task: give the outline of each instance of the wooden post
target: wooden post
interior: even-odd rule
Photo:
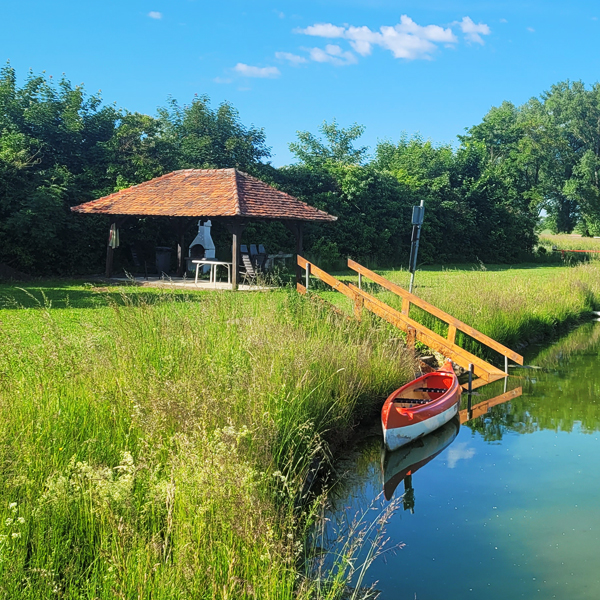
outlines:
[[[408,326],[406,332],[406,339],[407,347],[413,350],[415,349],[416,337],[416,330],[412,327]]]
[[[303,254],[303,221],[283,221],[284,226],[293,233],[296,239],[296,285],[302,284],[302,267],[298,263],[298,257]]]
[[[180,221],[177,228],[178,230],[177,260],[177,277],[183,277],[185,270],[184,251],[185,253],[185,223],[182,221]]]
[[[236,292],[238,288],[239,274],[239,259],[241,236],[241,230],[239,226],[235,224],[232,229],[232,290]]]
[[[453,344],[455,343],[457,329],[453,324],[449,324],[447,338],[450,343]]]
[[[183,277],[186,271],[185,254],[185,236],[191,225],[197,222],[197,219],[193,218],[177,218],[175,222],[172,222],[172,227],[176,233],[178,243],[177,248],[177,271],[176,273],[178,277]]]
[[[232,235],[232,272],[231,274],[232,290],[237,290],[239,283],[239,261],[241,237],[243,231],[246,225],[239,221],[228,221],[223,223]]]
[[[410,300],[407,298],[403,298],[402,302],[401,313],[405,315],[405,316],[409,316],[410,308]]]
[[[364,301],[363,301],[362,297],[358,296],[357,295],[354,301],[354,312],[355,318],[359,321],[363,320],[362,319],[362,313]]]
[[[296,227],[296,255],[298,256],[303,254],[303,223],[299,221],[295,223]],[[298,265],[296,265],[296,283],[299,283],[301,280],[301,267]]]

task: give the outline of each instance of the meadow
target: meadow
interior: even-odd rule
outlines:
[[[306,562],[304,542],[317,496],[311,493],[315,467],[329,456],[330,444],[340,444],[361,416],[413,373],[414,357],[388,328],[371,328],[342,317],[289,290],[253,294],[199,293],[191,295],[142,291],[138,288],[100,288],[51,282],[26,288],[0,287],[0,412],[3,423],[0,440],[0,598],[337,598],[342,591],[349,566],[345,564],[332,581],[315,580],[301,566]]]
[[[349,571],[361,566],[344,555],[331,572],[311,573],[307,531],[315,525],[323,497],[316,470],[344,448],[353,429],[365,416],[375,414],[387,394],[414,375],[415,357],[396,330],[372,316],[358,322],[290,289],[249,293],[207,292],[186,293],[63,282],[40,282],[24,286],[0,285],[0,414],[4,425],[0,434],[0,598],[332,598],[342,598]],[[511,347],[579,321],[600,306],[600,263],[591,262],[573,267],[525,265],[510,269],[483,265],[418,271],[416,294]],[[323,290],[316,294],[347,310],[343,295]],[[407,287],[409,273],[399,270],[379,273]],[[373,285],[370,289],[391,304],[397,299]]]
[[[549,252],[554,248],[558,250],[587,250],[600,251],[600,238],[594,237],[583,237],[579,235],[571,234],[552,234],[547,231],[540,233],[538,244]]]

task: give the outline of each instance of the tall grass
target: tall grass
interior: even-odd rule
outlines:
[[[267,598],[318,597],[319,585],[297,579],[304,536],[302,527],[309,505],[310,469],[376,400],[411,377],[414,358],[389,330],[352,322],[290,291],[261,294],[205,294],[192,298],[162,294],[144,297],[96,295],[94,302],[52,308],[41,296],[39,307],[0,310],[0,466],[0,598]]]
[[[600,263],[590,263],[576,266],[533,269],[511,269],[500,272],[483,270],[473,271],[452,271],[429,273],[427,279],[419,273],[420,284],[417,290],[417,295],[503,344],[515,348],[525,341],[551,334],[559,327],[574,323],[600,307]],[[391,294],[385,294],[386,298],[390,299]],[[413,313],[418,316],[418,309]]]

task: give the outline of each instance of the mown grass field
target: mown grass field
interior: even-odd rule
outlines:
[[[373,317],[357,323],[287,289],[260,293],[203,292],[187,294],[128,287],[100,287],[64,282],[44,282],[23,287],[0,285],[0,491],[0,598],[340,598],[350,563],[340,560],[332,582],[313,581],[303,569],[306,560],[305,533],[312,520],[311,469],[369,411],[379,406],[386,394],[413,376],[414,358],[397,331]],[[417,294],[509,346],[577,320],[600,306],[600,262],[571,267],[526,265],[510,269],[495,267],[429,269],[417,272]],[[380,271],[382,275],[406,287],[410,276],[406,271]],[[324,291],[318,294],[344,307],[344,296]],[[397,302],[392,294],[371,288],[389,304]]]

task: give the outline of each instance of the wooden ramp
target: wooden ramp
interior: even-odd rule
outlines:
[[[305,294],[309,286],[310,276],[314,276],[331,286],[335,290],[345,295],[353,301],[355,316],[360,319],[363,307],[405,332],[410,342],[419,341],[442,354],[467,370],[470,364],[474,364],[474,372],[481,379],[476,383],[483,385],[507,376],[509,359],[518,364],[523,365],[523,357],[506,347],[427,302],[348,258],[348,266],[359,274],[359,286],[344,283],[330,275],[302,257],[298,256],[298,265],[306,270],[305,285],[298,283],[297,288],[299,293]],[[501,354],[505,357],[505,371],[501,370],[457,345],[455,341],[457,331],[461,331],[476,340]],[[409,317],[410,305],[415,305],[448,324],[448,337],[443,337]],[[363,276],[402,298],[402,306],[400,311],[391,307],[372,295],[361,289]]]

